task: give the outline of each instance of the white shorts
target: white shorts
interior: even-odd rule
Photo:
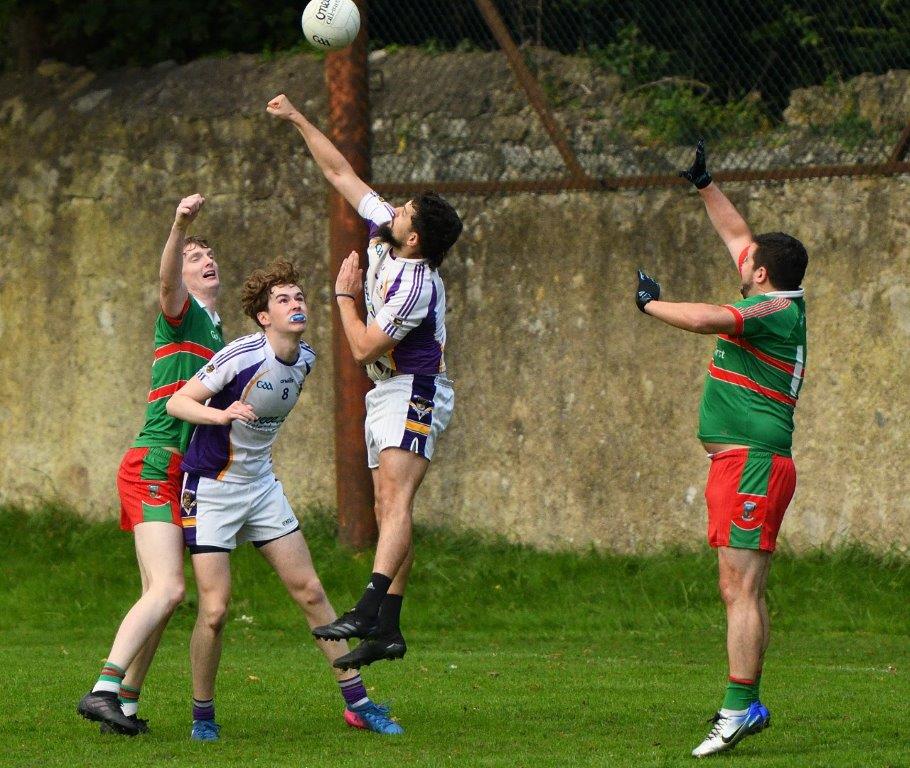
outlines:
[[[365,434],[369,467],[373,469],[379,467],[379,455],[386,447],[402,448],[431,460],[434,452],[437,439],[450,421],[454,404],[454,392],[451,381],[444,375],[422,375],[402,374],[375,383],[374,388],[366,396]]]
[[[185,474],[181,496],[182,523],[185,542],[191,553],[234,550],[238,544],[248,541],[259,547],[300,528],[280,483],[272,473],[249,483],[219,481],[191,474]]]

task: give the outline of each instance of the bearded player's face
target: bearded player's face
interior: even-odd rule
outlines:
[[[755,283],[754,248],[750,250],[740,267],[741,283],[741,287],[740,291],[742,296],[746,298],[753,294],[755,289]]]

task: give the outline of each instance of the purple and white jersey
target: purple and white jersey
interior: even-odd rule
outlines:
[[[239,338],[222,349],[195,376],[214,393],[208,402],[211,407],[224,409],[237,400],[250,404],[258,418],[250,423],[235,419],[229,426],[215,425],[197,425],[181,465],[184,472],[222,481],[249,482],[272,472],[271,449],[280,427],[298,400],[305,379],[312,369],[316,356],[312,348],[301,341],[296,362],[284,362],[275,355],[264,333],[260,332]]]
[[[373,322],[398,343],[393,349],[367,368],[368,375],[375,381],[386,379],[394,371],[411,374],[435,375],[446,371],[443,353],[446,341],[445,318],[446,306],[444,286],[437,270],[432,270],[424,259],[405,259],[396,257],[390,245],[377,238],[378,227],[392,220],[395,210],[375,192],[370,192],[360,201],[358,212],[369,224],[368,266],[365,283],[365,301],[367,309],[367,324]]]

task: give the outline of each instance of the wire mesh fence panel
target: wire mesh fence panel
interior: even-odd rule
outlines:
[[[712,167],[719,171],[761,171],[809,166],[882,164],[897,159],[895,151],[910,120],[910,3],[885,0],[764,0],[625,0],[493,0],[492,4],[540,88],[584,173],[596,179],[667,175],[688,164],[694,142],[704,136],[711,147]],[[509,65],[480,8],[483,0],[370,0],[368,22],[371,52],[374,181],[385,182],[542,180],[567,176],[567,164]]]

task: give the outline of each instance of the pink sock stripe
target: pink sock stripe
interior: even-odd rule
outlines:
[[[112,664],[106,663],[101,670],[101,675],[118,678],[122,679],[125,675],[125,671],[117,666]]]
[[[119,698],[124,701],[129,701],[131,702],[138,701],[140,697],[140,690],[129,688],[125,686],[121,686],[119,693]]]
[[[739,678],[733,676],[728,677],[729,682],[745,685],[754,685],[756,680]]]

